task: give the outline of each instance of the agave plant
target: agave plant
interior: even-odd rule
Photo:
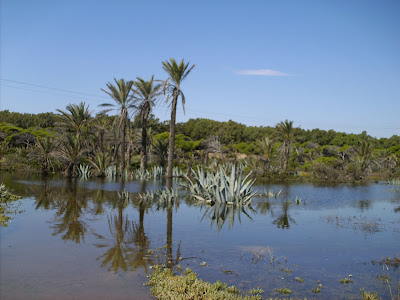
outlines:
[[[151,178],[151,173],[147,170],[143,170],[137,169],[132,173],[132,177],[137,180],[147,180]]]
[[[240,167],[238,171],[235,164],[229,167],[220,166],[218,171],[214,174],[210,172],[205,173],[203,168],[198,168],[197,173],[192,169],[193,181],[187,176],[185,176],[187,182],[183,186],[187,188],[196,199],[203,201],[214,203],[225,203],[228,205],[243,205],[250,204],[252,197],[257,194],[253,189],[254,180],[249,180],[250,173],[246,176],[243,177],[243,171]],[[226,172],[230,168],[230,175]]]
[[[155,192],[147,192],[139,194],[139,202],[142,203],[150,205],[151,204],[156,203],[158,207],[158,209],[161,208],[166,208],[170,206],[174,203],[175,200],[178,200],[179,196],[178,191],[179,190],[175,189],[163,188],[165,189],[160,189]]]
[[[153,168],[151,170],[152,176],[154,180],[161,180],[163,178],[164,174],[164,168],[163,168],[160,166],[153,166]]]
[[[174,167],[172,171],[173,173],[173,177],[182,177],[184,174],[182,170],[180,169],[178,168],[180,167]]]

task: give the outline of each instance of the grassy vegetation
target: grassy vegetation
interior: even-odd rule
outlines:
[[[234,286],[229,286],[219,281],[212,284],[199,279],[196,274],[189,269],[186,269],[185,273],[180,275],[175,275],[171,269],[165,268],[162,266],[154,266],[154,271],[149,277],[147,285],[151,286],[151,293],[158,299],[190,299],[194,300],[207,299],[250,299],[262,299],[260,294],[264,292],[260,289],[254,289],[244,293]]]

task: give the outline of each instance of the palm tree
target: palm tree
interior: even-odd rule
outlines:
[[[196,65],[189,66],[189,61],[186,65],[183,58],[179,65],[178,65],[175,59],[171,58],[170,61],[163,62],[163,68],[167,73],[170,81],[167,85],[170,95],[166,100],[172,99],[171,108],[170,135],[169,149],[168,158],[167,177],[172,179],[172,174],[174,158],[175,138],[176,111],[179,96],[181,96],[182,105],[185,112],[185,97],[181,89],[181,85],[183,81],[189,74],[193,69]]]
[[[273,140],[268,137],[265,137],[265,138],[259,141],[258,143],[262,151],[263,155],[263,159],[265,162],[265,171],[269,171],[270,166],[272,159],[275,154],[275,149],[274,145]]]
[[[150,114],[158,98],[164,93],[163,89],[164,85],[160,83],[156,84],[153,75],[150,80],[146,81],[139,77],[137,79],[133,84],[134,86],[134,96],[135,103],[137,107],[136,110],[140,117],[142,129],[141,140],[141,159],[140,170],[144,171],[147,167],[147,147],[147,122]]]
[[[128,111],[134,107],[132,100],[131,90],[133,85],[133,81],[129,81],[125,82],[125,80],[121,78],[118,82],[114,77],[114,79],[116,86],[109,82],[107,83],[107,87],[109,91],[101,89],[106,93],[116,102],[114,103],[104,103],[99,105],[102,107],[111,107],[102,112],[107,112],[113,110],[119,110],[119,122],[118,127],[120,131],[121,146],[120,159],[121,160],[120,169],[121,177],[125,172],[125,163],[126,131],[128,120]]]
[[[54,139],[50,137],[47,137],[44,139],[37,138],[35,144],[36,142],[36,150],[33,154],[34,158],[39,162],[41,163],[42,171],[42,175],[47,175],[49,170],[49,168],[52,164],[50,159],[55,146]]]
[[[65,128],[69,132],[75,133],[75,134],[78,139],[87,137],[89,133],[90,125],[92,121],[91,115],[89,111],[89,106],[82,102],[78,104],[70,104],[66,107],[66,111],[58,109],[57,110],[61,115],[59,120],[58,125]]]
[[[82,159],[83,154],[88,150],[83,147],[81,142],[79,138],[68,133],[65,137],[61,139],[58,147],[58,151],[54,154],[67,164],[65,172],[66,177],[72,177],[76,175],[76,168]]]
[[[371,170],[372,166],[376,164],[376,161],[374,160],[373,153],[373,146],[369,141],[365,140],[360,140],[362,141],[358,141],[358,146],[353,148],[356,153],[356,159],[355,157],[356,165],[359,169],[361,172],[361,176],[365,175],[367,172]]]
[[[162,168],[165,168],[165,163],[167,159],[168,153],[168,140],[166,139],[160,139],[153,142],[153,148],[152,152],[154,156],[155,155],[158,162]]]
[[[282,122],[281,122],[276,125],[276,130],[277,136],[281,138],[283,141],[282,146],[281,144],[280,149],[283,159],[283,168],[286,172],[288,165],[291,150],[291,146],[293,142],[294,138],[294,133],[295,129],[293,126],[293,121],[290,121],[286,120]]]

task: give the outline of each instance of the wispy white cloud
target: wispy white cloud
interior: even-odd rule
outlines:
[[[282,72],[274,70],[268,69],[255,69],[253,70],[238,70],[234,72],[237,74],[242,75],[246,75],[265,76],[291,76],[291,74],[289,74]]]

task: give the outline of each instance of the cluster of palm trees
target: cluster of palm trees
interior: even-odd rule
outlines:
[[[168,75],[167,80],[156,80],[153,76],[147,81],[140,77],[133,81],[126,81],[122,79],[114,79],[114,83],[108,82],[105,89],[101,89],[114,101],[100,104],[104,109],[102,113],[117,111],[118,115],[114,122],[114,136],[116,141],[111,146],[111,153],[106,153],[104,147],[104,137],[107,126],[106,122],[94,122],[87,105],[83,101],[79,104],[69,104],[65,111],[57,110],[60,114],[59,126],[65,130],[63,137],[56,142],[49,138],[39,143],[43,173],[47,173],[49,169],[49,155],[54,154],[66,164],[65,172],[66,176],[71,177],[77,174],[77,168],[83,154],[87,152],[89,161],[100,176],[104,176],[106,166],[112,161],[118,161],[119,165],[119,175],[124,175],[130,162],[131,143],[127,143],[127,140],[133,140],[133,135],[131,125],[131,117],[138,116],[141,128],[140,157],[140,170],[146,170],[148,162],[148,123],[149,117],[155,105],[160,101],[170,102],[171,110],[170,131],[168,155],[167,177],[171,178],[173,169],[175,145],[176,109],[180,98],[184,109],[185,105],[185,96],[182,89],[182,83],[196,66],[182,60],[178,63],[175,59],[171,59],[162,63],[162,67]],[[156,146],[165,152],[166,145],[160,142]],[[106,119],[98,118],[103,121]],[[119,160],[117,158],[119,151]]]
[[[167,177],[171,178],[172,174],[174,157],[175,143],[176,110],[179,96],[181,99],[184,110],[185,104],[185,97],[181,87],[183,81],[193,69],[195,65],[190,66],[190,63],[185,63],[183,59],[178,64],[175,59],[171,58],[170,61],[163,62],[163,69],[168,73],[168,79],[164,81],[155,80],[153,75],[148,82],[138,76],[137,81],[131,81],[125,82],[123,79],[115,80],[116,86],[110,83],[107,84],[108,91],[103,89],[116,103],[104,103],[100,105],[103,107],[112,107],[103,112],[106,112],[116,108],[119,112],[119,123],[121,142],[120,167],[120,173],[124,174],[126,166],[125,160],[126,130],[129,111],[132,110],[140,116],[142,130],[141,147],[140,151],[141,155],[141,160],[140,169],[144,171],[147,167],[147,122],[150,114],[157,101],[164,96],[166,96],[166,100],[171,102],[171,110],[170,133],[168,157]]]

